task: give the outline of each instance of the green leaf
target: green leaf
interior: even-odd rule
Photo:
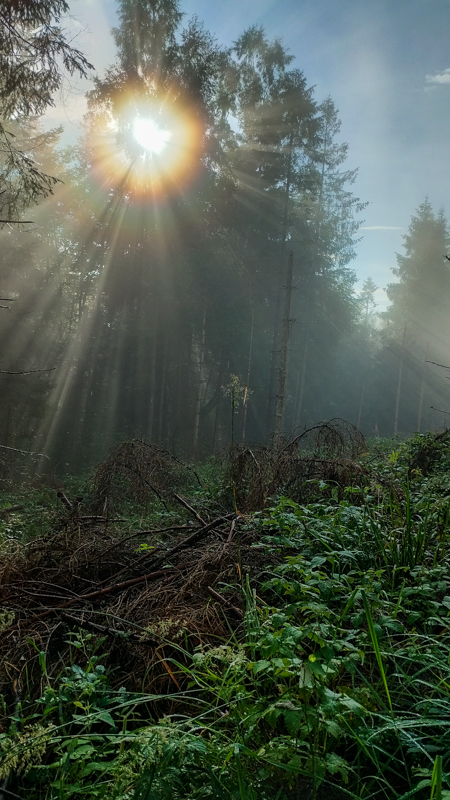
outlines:
[[[287,730],[290,736],[295,737],[302,725],[304,720],[304,715],[302,711],[295,711],[289,710],[284,712],[284,718]]]
[[[254,673],[257,674],[262,671],[267,671],[272,666],[270,661],[265,660],[261,660],[259,661],[254,663],[252,667]]]

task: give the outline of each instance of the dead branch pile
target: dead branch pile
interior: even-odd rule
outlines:
[[[105,510],[118,508],[126,500],[143,505],[147,505],[156,498],[166,504],[167,498],[175,491],[188,492],[201,484],[198,474],[192,466],[186,464],[163,448],[140,439],[125,440],[117,445],[101,463],[95,472],[93,478],[93,485],[96,507]]]
[[[233,484],[238,508],[246,512],[262,509],[273,495],[284,493],[297,502],[308,502],[316,492],[317,482],[329,483],[329,490],[336,486],[341,493],[345,487],[362,484],[367,473],[356,459],[365,451],[365,438],[358,429],[344,420],[336,418],[307,429],[289,441],[279,441],[270,446],[236,446],[223,457],[229,461],[229,480]]]
[[[258,571],[254,550],[250,550],[253,535],[246,530],[243,519],[234,513],[199,520],[194,512],[191,522],[149,530],[124,530],[107,516],[87,514],[81,503],[73,503],[65,494],[59,493],[64,509],[56,520],[53,533],[25,544],[10,540],[0,557],[0,694],[27,681],[27,691],[40,695],[42,674],[39,664],[39,652],[45,653],[49,677],[55,677],[71,660],[68,632],[82,630],[106,637],[107,665],[113,667],[117,685],[127,685],[141,691],[170,691],[183,682],[183,677],[168,667],[166,659],[175,653],[178,660],[183,659],[172,643],[177,641],[192,653],[197,646],[229,636],[231,630],[242,626],[243,604],[240,575]]]

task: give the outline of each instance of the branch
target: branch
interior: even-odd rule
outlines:
[[[445,415],[450,415],[450,412],[444,411],[436,408],[432,406],[430,408],[439,412],[440,413],[447,414]]]
[[[186,500],[176,493],[172,494],[176,500],[180,503],[199,521],[202,526],[206,525],[206,523],[198,513],[189,504]]]
[[[168,561],[178,551],[197,543],[203,538],[212,530],[217,527],[236,517],[235,513],[231,513],[217,519],[197,530],[190,536],[180,542],[155,561],[153,565],[153,569]]]
[[[34,221],[14,220],[9,219],[5,220],[4,219],[0,219],[0,224],[34,224]]]
[[[243,615],[242,611],[234,606],[224,597],[215,591],[212,587],[208,586],[207,589],[208,593],[215,599],[231,611],[241,620],[243,619]]]
[[[49,457],[45,454],[32,451],[27,451],[15,448],[2,445],[0,445],[0,449],[16,452],[26,455],[31,455],[35,456],[44,457],[48,459]]]
[[[39,369],[24,371],[12,371],[0,370],[0,374],[15,375],[26,375],[44,372],[54,371],[57,368],[56,367],[45,369]]]
[[[80,603],[86,600],[90,600],[117,591],[123,591],[130,587],[138,584],[144,582],[175,574],[178,570],[171,568],[148,573],[139,577],[119,583],[109,587],[82,595],[79,595],[58,606],[48,608],[43,612],[34,616],[32,622],[45,618],[52,614],[70,607],[75,604]]]
[[[426,363],[430,363],[437,366],[442,368],[449,369],[450,371],[450,366],[443,365],[433,361],[426,360],[425,364]]]
[[[13,800],[24,800],[23,797],[15,793],[10,791],[7,789],[1,786],[0,791],[0,798],[2,794],[3,796],[13,798]]]

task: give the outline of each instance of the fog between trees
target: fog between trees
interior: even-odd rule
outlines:
[[[339,116],[331,98],[319,98],[280,40],[270,41],[260,27],[245,30],[229,51],[196,20],[183,20],[177,0],[118,0],[120,25],[114,32],[118,55],[110,70],[95,79],[80,144],[67,150],[58,146],[58,133],[39,135],[38,108],[2,114],[35,159],[41,173],[62,179],[48,199],[25,212],[34,226],[4,226],[1,233],[2,296],[15,299],[1,314],[2,371],[53,369],[33,375],[0,375],[1,408],[0,441],[6,447],[44,451],[56,471],[78,471],[95,461],[118,439],[138,435],[189,458],[202,458],[233,442],[264,442],[275,433],[287,436],[324,418],[343,417],[369,435],[387,436],[443,426],[450,407],[447,373],[440,365],[448,365],[450,276],[448,224],[444,214],[425,200],[413,214],[401,254],[392,254],[393,282],[387,289],[389,308],[379,315],[374,299],[375,283],[369,278],[358,293],[353,266],[365,204],[352,192],[356,173],[346,169],[347,145],[341,142]],[[136,119],[152,119],[168,133],[175,160],[145,150],[133,134]],[[15,179],[2,152],[3,185]],[[23,206],[39,197],[23,195]]]

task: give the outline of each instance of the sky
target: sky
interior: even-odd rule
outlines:
[[[387,303],[383,288],[395,279],[390,269],[396,265],[395,252],[402,252],[402,238],[418,206],[427,197],[436,211],[442,206],[450,217],[450,0],[181,0],[180,6],[187,18],[196,14],[223,45],[229,45],[250,25],[263,25],[269,38],[279,37],[295,58],[293,65],[304,72],[308,85],[315,87],[314,96],[318,102],[330,95],[339,111],[342,123],[341,140],[349,144],[348,169],[360,169],[353,190],[360,199],[368,202],[353,267],[360,287],[366,277],[371,276],[379,288],[376,296],[381,308]],[[72,0],[66,27],[75,36],[74,45],[81,48],[94,65],[99,75],[113,62],[115,49],[110,30],[117,21],[115,0]],[[66,141],[75,141],[85,107],[84,92],[88,87],[86,81],[67,86],[63,96],[48,116],[48,124],[64,124]]]

